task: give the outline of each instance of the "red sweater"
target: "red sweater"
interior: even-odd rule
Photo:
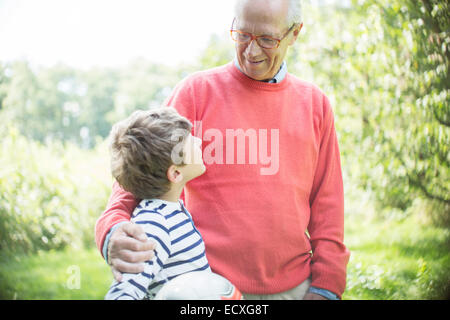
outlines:
[[[225,276],[243,292],[257,294],[270,294],[292,289],[311,275],[312,286],[326,289],[341,296],[345,288],[347,264],[350,255],[343,243],[344,227],[344,210],[343,187],[339,151],[332,110],[326,96],[316,87],[289,74],[281,83],[273,84],[256,81],[247,77],[231,63],[225,66],[193,74],[181,82],[167,102],[193,123],[202,121],[200,128],[196,134],[203,137],[203,156],[207,168],[205,174],[187,183],[184,192],[185,203],[205,241],[207,257],[213,271]],[[128,220],[137,203],[136,199],[115,184],[106,210],[96,223],[96,240],[100,251],[109,228],[120,221]]]

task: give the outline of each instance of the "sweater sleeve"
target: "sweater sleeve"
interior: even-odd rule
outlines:
[[[349,252],[343,243],[344,233],[344,195],[342,175],[338,142],[334,124],[333,113],[327,98],[323,95],[323,118],[319,151],[310,199],[311,214],[308,229],[313,253],[311,264],[312,281],[311,286],[328,290],[341,297],[345,289],[346,279],[346,268],[349,258]]]
[[[118,223],[123,222],[129,222],[131,215],[138,203],[138,200],[130,193],[122,189],[117,182],[114,182],[112,189],[112,193],[107,204],[106,209],[96,222],[95,229],[95,238],[97,246],[103,256],[103,247],[106,236],[112,227]]]

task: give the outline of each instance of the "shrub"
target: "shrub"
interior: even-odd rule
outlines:
[[[60,249],[69,244],[76,246],[92,246],[94,242],[94,227],[95,221],[104,208],[110,191],[111,182],[109,175],[108,167],[105,163],[107,156],[104,145],[100,145],[97,149],[90,151],[82,150],[70,144],[55,143],[45,146],[37,142],[28,140],[19,134],[15,127],[9,127],[0,133],[0,250],[12,252],[22,251],[33,252],[39,250]]]

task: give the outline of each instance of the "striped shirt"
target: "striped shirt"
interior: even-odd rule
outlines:
[[[152,260],[146,262],[144,272],[137,274],[125,273],[121,282],[114,281],[105,297],[108,300],[133,300],[152,299],[161,288],[164,283],[186,272],[205,270],[211,271],[205,254],[205,247],[202,237],[194,225],[191,215],[186,209],[181,201],[177,203],[156,199],[142,200],[133,213],[131,221],[141,226],[149,239],[153,240],[156,244],[155,255]]]

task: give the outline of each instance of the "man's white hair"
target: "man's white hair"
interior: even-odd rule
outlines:
[[[289,5],[287,19],[287,24],[290,26],[294,24],[300,24],[303,22],[302,17],[302,5],[301,0],[287,0],[289,1]],[[245,0],[236,0],[235,9],[235,16],[237,17],[240,13]],[[280,0],[270,0],[273,1],[282,1]]]
[[[302,16],[302,4],[301,0],[289,0],[288,19],[287,17],[288,24],[289,26],[295,24],[299,24],[303,23]]]

